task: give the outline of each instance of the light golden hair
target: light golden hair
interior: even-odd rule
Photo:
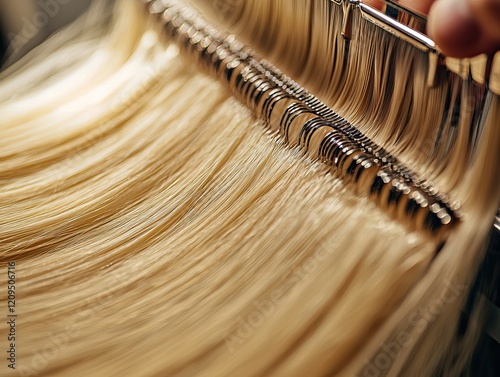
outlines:
[[[442,110],[442,99],[424,110],[412,109],[411,126],[391,136],[390,123],[401,115],[395,111],[363,117],[367,107],[395,109],[386,96],[350,99],[360,107],[348,109],[348,93],[356,93],[355,87],[330,100],[369,133],[371,121],[387,127],[370,133],[379,142],[386,138],[410,165],[434,178],[461,200],[466,217],[443,244],[425,233],[410,231],[330,173],[322,163],[284,145],[280,138],[266,130],[225,88],[180,56],[177,47],[169,44],[133,1],[119,1],[111,21],[109,8],[102,4],[2,73],[0,86],[0,262],[16,262],[17,302],[17,369],[11,375],[46,376],[368,376],[375,367],[380,376],[428,376],[439,367],[449,375],[463,368],[455,356],[469,357],[478,332],[472,320],[463,341],[456,340],[458,323],[474,275],[483,257],[484,246],[499,199],[498,189],[499,99],[493,96],[478,142],[477,152],[469,165],[457,151],[447,155],[447,168],[428,162],[430,151],[416,146],[415,138],[433,136],[432,118]],[[313,52],[303,80],[317,86],[310,67],[319,64]],[[398,60],[400,65],[420,59],[405,51]],[[359,57],[358,75],[372,75]],[[403,98],[405,89],[395,78],[394,91]],[[379,34],[390,52],[399,47]],[[7,274],[2,266],[0,287],[7,287]],[[0,334],[8,333],[8,325],[2,320]],[[1,313],[8,305],[2,292]],[[413,73],[404,67],[397,76]],[[278,56],[285,47],[274,47]],[[414,83],[414,99],[420,92]],[[2,350],[8,346],[2,334]],[[2,364],[1,375],[10,371]]]

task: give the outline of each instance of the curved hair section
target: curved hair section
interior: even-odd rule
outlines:
[[[87,16],[58,34],[0,75],[0,263],[16,265],[17,364],[15,373],[43,376],[282,376],[367,375],[375,367],[382,376],[430,375],[439,368],[450,373],[464,368],[455,355],[470,356],[478,330],[472,327],[459,339],[457,333],[459,317],[475,272],[483,257],[484,244],[498,201],[498,167],[494,158],[500,137],[498,98],[492,97],[474,160],[460,171],[461,180],[445,169],[430,171],[462,200],[467,217],[442,246],[426,234],[410,231],[328,172],[320,162],[286,146],[259,121],[222,86],[185,59],[135,1],[119,1],[111,9],[98,2]],[[0,274],[0,286],[7,287],[7,273]],[[10,326],[2,320],[0,333],[7,334]],[[0,307],[7,308],[6,297],[2,293]],[[0,343],[6,349],[6,337]]]

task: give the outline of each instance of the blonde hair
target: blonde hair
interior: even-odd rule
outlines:
[[[484,244],[498,203],[498,189],[499,99],[493,95],[471,166],[452,153],[449,164],[460,167],[459,175],[446,169],[427,169],[462,201],[466,217],[443,245],[428,234],[410,231],[328,171],[327,167],[294,148],[287,148],[276,134],[269,132],[217,82],[181,58],[177,47],[168,43],[132,0],[117,3],[115,15],[109,24],[109,11],[102,5],[4,72],[0,84],[0,256],[2,263],[15,262],[17,289],[17,372],[26,375],[59,376],[278,376],[369,375],[376,369],[380,375],[425,376],[441,367],[450,375],[464,366],[455,362],[457,353],[469,357],[478,331],[472,323],[462,343],[456,340],[457,324],[472,280],[483,257]],[[409,165],[421,169],[421,149],[410,149],[409,135],[401,136]],[[1,273],[0,286],[7,286],[7,274]],[[9,333],[5,320],[0,326],[2,334]],[[436,105],[425,119],[443,109]]]

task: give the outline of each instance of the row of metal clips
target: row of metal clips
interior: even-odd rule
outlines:
[[[142,0],[147,4],[149,13],[156,16],[161,23],[164,33],[189,57],[231,90],[236,97],[251,110],[274,133],[278,133],[289,146],[300,148],[306,154],[325,163],[338,176],[352,185],[359,194],[368,198],[412,229],[429,232],[440,238],[445,237],[451,228],[459,222],[462,215],[459,203],[438,190],[435,186],[410,170],[400,161],[370,139],[351,124],[267,61],[256,56],[254,51],[237,40],[234,35],[224,34],[208,24],[184,3],[173,0]]]

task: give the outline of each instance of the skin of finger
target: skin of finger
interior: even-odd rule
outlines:
[[[500,47],[499,38],[492,38],[483,31],[483,25],[476,22],[476,17],[479,17],[479,12],[475,13],[470,9],[464,13],[470,13],[471,17],[449,17],[449,9],[443,9],[447,0],[437,0],[438,5],[432,0],[399,0],[399,3],[423,14],[429,14],[429,19],[427,32],[436,42],[445,55],[461,58],[466,57],[471,57],[482,53],[486,53],[495,51]],[[478,11],[483,12],[485,8],[492,7],[500,2],[500,0],[450,0],[458,6],[464,6],[467,1],[476,3],[478,7],[483,7]],[[490,12],[487,16],[491,20],[487,21],[492,25],[489,29],[494,29],[494,32],[499,32],[500,19],[495,17],[496,12]],[[372,6],[377,9],[382,10],[384,5],[380,0],[361,0],[365,3]],[[467,4],[468,8],[472,8],[472,4]]]
[[[477,42],[481,37],[480,29],[468,8],[467,0],[439,0],[433,4],[429,14],[427,31],[439,46],[443,53],[449,56],[460,57],[473,56],[476,52]]]
[[[474,15],[480,24],[486,35],[494,39],[495,41],[500,42],[500,0],[468,0],[471,11]]]

